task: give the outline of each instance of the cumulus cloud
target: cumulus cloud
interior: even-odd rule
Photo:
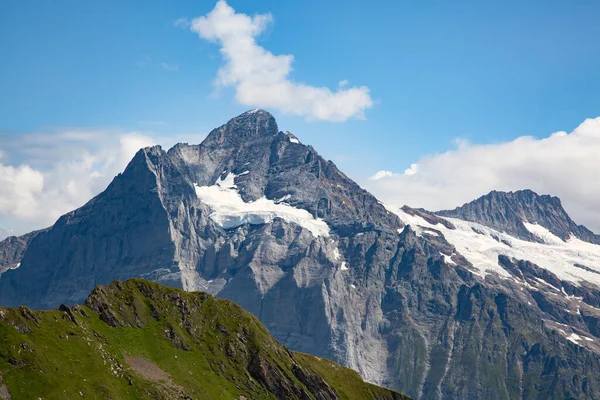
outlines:
[[[183,135],[159,136],[137,132],[130,132],[114,130],[96,130],[66,129],[49,133],[36,133],[13,137],[2,141],[0,152],[0,239],[10,234],[20,234],[52,225],[59,216],[81,206],[106,188],[115,175],[121,172],[139,149],[154,144],[160,144],[167,148],[179,141],[200,142],[205,135]]]
[[[404,174],[409,176],[412,175],[416,174],[418,170],[418,164],[414,164],[414,162],[411,166],[404,171]]]
[[[370,179],[368,180],[374,180],[376,181],[382,179],[386,177],[392,176],[394,174],[390,171],[385,170],[381,170],[377,172],[372,176],[368,178]]]
[[[236,100],[243,105],[265,108],[275,108],[285,113],[303,116],[309,119],[333,121],[344,121],[351,118],[364,118],[364,111],[374,105],[367,86],[345,88],[342,84],[335,92],[326,87],[316,87],[291,80],[290,75],[294,58],[292,55],[275,55],[256,43],[256,39],[273,20],[271,14],[249,16],[242,13],[238,13],[223,0],[219,0],[210,14],[192,19],[190,29],[202,38],[220,45],[220,50],[225,64],[219,69],[216,80],[217,87],[234,87]]]
[[[67,130],[50,134],[31,134],[20,138],[14,151],[23,162],[17,165],[5,165],[6,160],[0,159],[0,219],[5,235],[9,230],[17,234],[51,225],[59,216],[82,205],[105,188],[115,175],[121,171],[140,148],[156,143],[153,138],[134,132],[125,133],[106,131]]]
[[[557,132],[541,139],[528,136],[519,137],[513,141],[495,144],[471,144],[464,141],[457,141],[457,147],[445,153],[423,157],[403,173],[380,173],[380,179],[367,181],[366,186],[383,201],[392,205],[408,205],[435,210],[451,208],[461,205],[495,189],[507,191],[529,188],[541,194],[550,194],[560,197],[567,211],[576,222],[584,224],[596,232],[600,231],[600,123],[600,117],[588,119],[571,132]]]
[[[10,213],[20,218],[26,218],[30,215],[31,211],[36,205],[36,199],[43,190],[44,178],[40,172],[26,165],[21,165],[16,167],[10,166],[5,166],[0,164],[0,213]]]

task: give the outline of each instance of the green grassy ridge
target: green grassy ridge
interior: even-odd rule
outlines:
[[[230,301],[219,299],[204,293],[190,293],[138,279],[125,282],[116,281],[105,287],[97,286],[83,306],[49,311],[32,311],[24,307],[13,309],[0,308],[0,388],[5,384],[13,399],[193,399],[341,399],[409,399],[398,393],[363,382],[356,372],[329,361],[305,354],[293,353],[278,343],[255,317]],[[170,375],[168,380],[146,379],[127,364],[124,356],[145,358]]]

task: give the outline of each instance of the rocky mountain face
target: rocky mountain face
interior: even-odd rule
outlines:
[[[294,350],[334,360],[358,371],[366,380],[424,399],[598,398],[600,394],[600,248],[591,232],[572,223],[556,199],[527,192],[489,195],[495,199],[479,199],[462,211],[433,213],[411,208],[389,209],[289,132],[280,132],[273,117],[265,111],[253,109],[211,132],[201,145],[180,144],[167,151],[157,147],[142,149],[107,189],[83,207],[60,218],[53,227],[30,240],[17,268],[0,275],[0,304],[10,306],[25,304],[41,309],[80,302],[95,285],[136,276],[192,291],[201,290],[236,302],[259,318],[279,341]]]
[[[20,261],[31,240],[39,233],[43,231],[34,231],[19,237],[14,236],[10,236],[1,241],[0,242],[0,274],[10,269],[14,269],[20,267]]]
[[[32,311],[25,307],[0,310],[0,399],[62,398],[113,399],[261,399],[334,400],[338,399],[409,400],[407,396],[363,382],[356,372],[316,357],[292,352],[280,345],[254,317],[233,303],[202,293],[189,293],[141,280],[130,280],[126,282],[117,281],[105,287],[96,287],[83,306],[69,307],[61,304],[59,311]]]
[[[502,192],[494,191],[456,209],[439,211],[435,214],[479,223],[524,240],[539,241],[538,237],[533,234],[525,227],[524,223],[533,223],[544,227],[563,240],[567,240],[573,236],[592,243],[600,244],[600,236],[596,235],[584,226],[578,225],[571,219],[564,209],[559,198],[546,195],[539,195],[530,190],[523,190],[514,192]]]

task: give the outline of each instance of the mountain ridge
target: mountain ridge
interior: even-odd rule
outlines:
[[[538,241],[540,239],[527,229],[524,223],[534,223],[546,228],[551,232],[565,241],[574,236],[594,244],[600,244],[600,236],[595,234],[583,225],[577,225],[565,211],[559,198],[551,195],[540,195],[528,189],[511,192],[503,192],[494,190],[487,194],[452,210],[442,210],[433,213],[437,215],[461,219],[482,224],[525,240]]]
[[[166,151],[159,147],[143,148],[105,190],[81,208],[61,217],[51,229],[31,240],[19,267],[0,275],[0,304],[27,304],[43,308],[80,302],[94,286],[116,279],[143,278],[192,291],[204,291],[236,302],[260,319],[277,340],[294,350],[334,360],[358,371],[364,379],[422,399],[517,398],[596,398],[600,392],[600,347],[600,246],[576,238],[565,241],[540,224],[524,225],[535,239],[525,240],[477,222],[432,214],[415,208],[389,209],[290,133],[280,131],[273,117],[262,109],[240,115],[215,130],[199,145],[179,144]]]
[[[16,309],[0,309],[0,392],[4,398],[20,399],[40,398],[92,398],[213,399],[226,397],[238,399],[344,399],[403,400],[408,398],[398,393],[364,383],[355,372],[328,361],[302,354],[293,353],[276,342],[258,320],[233,303],[202,293],[189,293],[137,279],[96,287],[82,306],[68,307],[64,305],[54,311],[33,311],[24,307]]]

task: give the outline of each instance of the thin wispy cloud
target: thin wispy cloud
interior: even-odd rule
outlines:
[[[174,72],[179,71],[179,65],[177,64],[172,64],[164,62],[163,61],[160,65],[162,69],[166,70],[167,71]]]
[[[180,28],[187,28],[190,26],[190,22],[189,18],[185,17],[180,17],[182,18],[178,18],[174,23],[174,26]]]
[[[219,44],[224,63],[217,73],[216,83],[217,87],[235,87],[235,99],[242,105],[265,108],[277,109],[284,113],[303,116],[308,119],[332,121],[345,121],[351,118],[363,119],[365,111],[374,105],[367,86],[345,88],[342,84],[334,91],[326,87],[317,87],[294,81],[289,76],[292,70],[293,54],[275,55],[257,43],[257,39],[273,20],[272,14],[267,14],[250,16],[242,13],[238,13],[223,0],[219,0],[212,11],[206,15],[191,20],[190,29],[204,39]]]
[[[458,140],[456,149],[440,154],[424,157],[403,172],[379,171],[365,184],[374,194],[387,203],[394,205],[405,204],[435,210],[457,207],[492,190],[508,190],[531,189],[541,194],[550,194],[560,197],[569,213],[576,222],[582,223],[600,234],[600,162],[597,157],[600,152],[600,117],[593,119],[588,119],[570,133],[558,132],[541,139],[525,136],[503,143],[478,145]]]
[[[149,56],[145,56],[138,60],[136,64],[139,68],[144,68],[148,67],[151,63],[151,59]]]

